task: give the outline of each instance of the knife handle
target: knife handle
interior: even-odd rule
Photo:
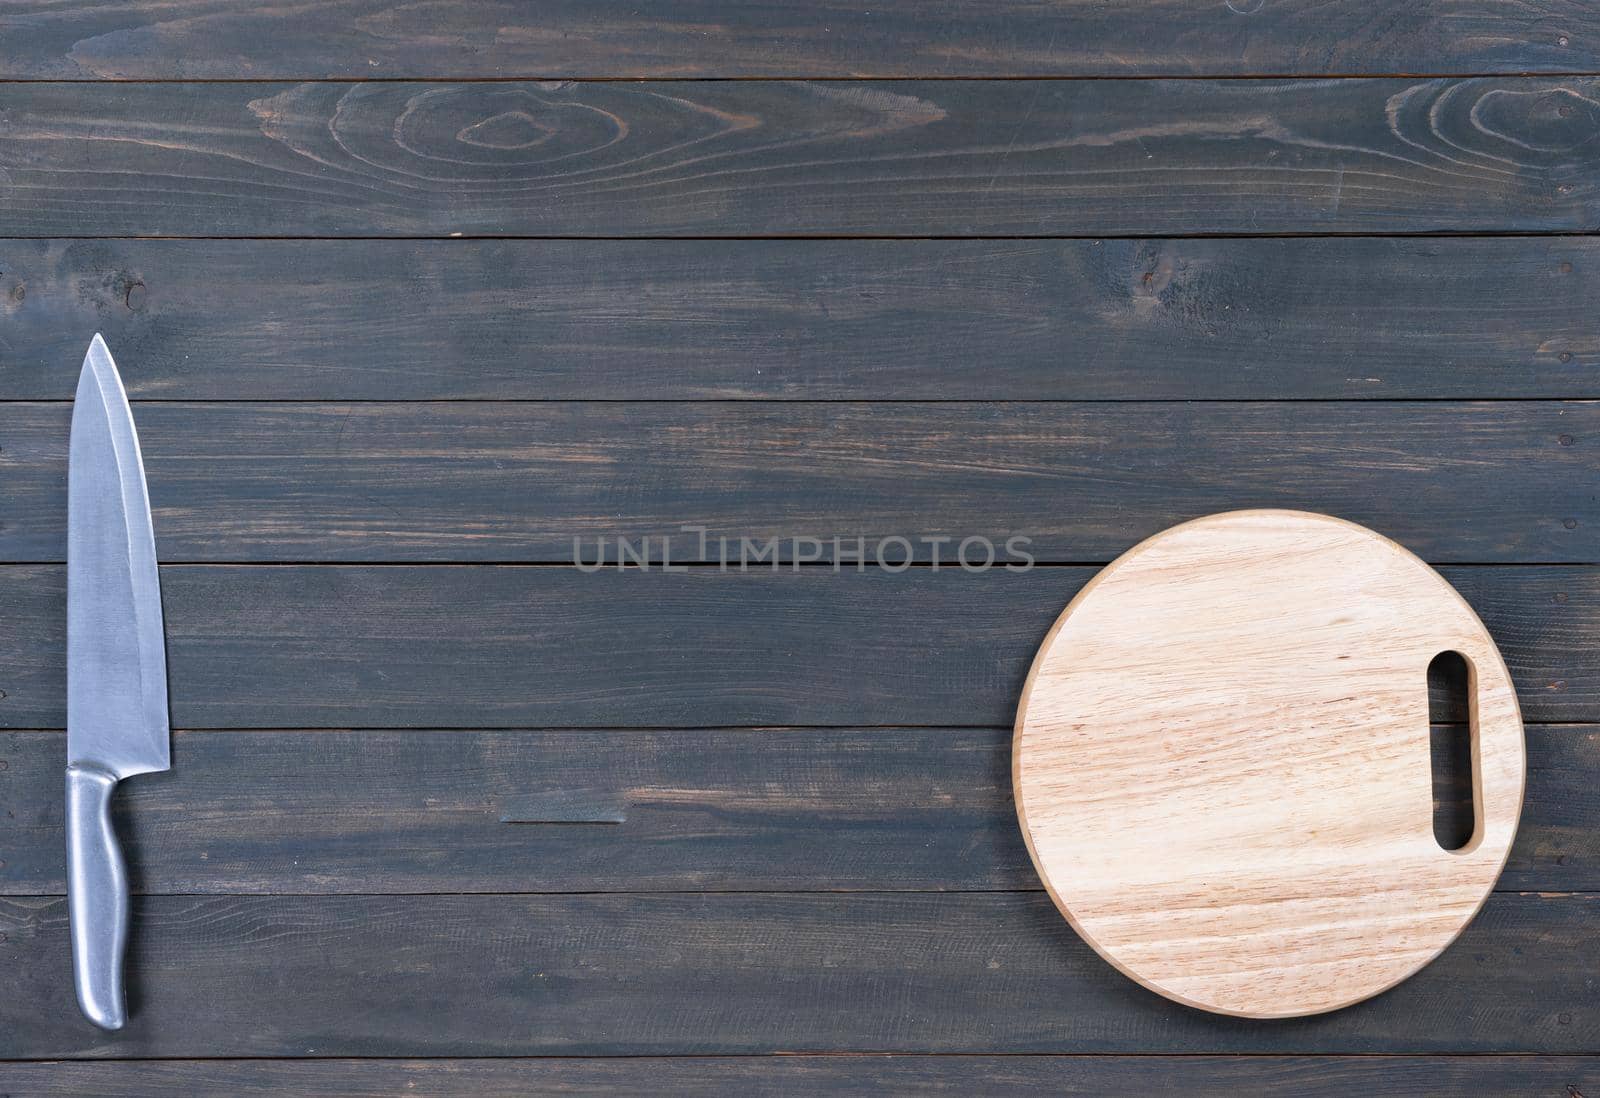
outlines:
[[[68,902],[75,986],[79,1006],[87,1019],[105,1030],[119,1030],[126,1022],[126,1012],[122,970],[129,925],[129,890],[123,856],[111,821],[110,803],[118,778],[99,768],[74,763],[66,771],[66,822],[68,869]]]

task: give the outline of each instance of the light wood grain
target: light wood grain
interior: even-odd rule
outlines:
[[[1031,854],[1057,905],[1088,942],[1118,969],[1163,995],[1205,1009],[1248,1017],[1286,1017],[1337,1009],[1386,990],[1433,959],[1474,917],[1506,861],[1520,813],[1525,767],[1521,719],[1508,671],[1484,625],[1445,580],[1400,546],[1362,527],[1325,516],[1270,510],[1233,512],[1192,521],[1147,540],[1106,568],[1073,600],[1045,640],[1028,679],[1017,723],[1014,776],[1019,814]],[[1454,649],[1470,666],[1476,830],[1459,851],[1443,851],[1433,836],[1426,672],[1434,655]]]

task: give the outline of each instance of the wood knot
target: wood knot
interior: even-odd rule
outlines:
[[[506,111],[463,128],[456,134],[459,141],[481,147],[505,150],[524,149],[540,144],[554,135],[555,130],[525,110],[518,109]]]
[[[1495,86],[1484,92],[1471,107],[1465,121],[1484,136],[1494,138],[1520,148],[1529,154],[1564,157],[1591,143],[1600,129],[1600,103],[1569,87],[1536,89],[1511,86]]]

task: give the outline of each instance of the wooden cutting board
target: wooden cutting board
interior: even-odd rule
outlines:
[[[1088,943],[1122,972],[1165,996],[1202,1009],[1249,1017],[1296,1016],[1336,1009],[1381,992],[1425,966],[1459,934],[1486,899],[1507,857],[1520,815],[1525,769],[1522,725],[1512,683],[1495,645],[1470,607],[1440,575],[1400,546],[1357,524],[1304,512],[1257,510],[1219,514],[1177,526],[1136,546],[1100,573],[1068,606],[1046,637],[1025,685],[1014,740],[1014,784],[1020,822],[1036,867],[1056,904]],[[1475,831],[1461,850],[1444,851],[1434,837],[1426,670],[1436,654],[1459,652],[1470,667]]]

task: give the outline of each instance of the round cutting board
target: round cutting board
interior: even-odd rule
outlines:
[[[1250,1017],[1296,1016],[1340,1008],[1387,989],[1428,963],[1467,925],[1489,893],[1508,855],[1520,814],[1525,770],[1522,724],[1508,670],[1479,619],[1445,579],[1400,546],[1356,524],[1304,512],[1258,510],[1219,514],[1180,525],[1139,544],[1101,572],[1069,605],[1044,640],[1025,685],[1014,741],[1014,785],[1020,821],[1033,861],[1058,907],[1093,948],[1125,974],[1171,999],[1212,1011]],[[1470,668],[1475,830],[1464,848],[1444,851],[1434,837],[1426,670],[1436,655],[1454,650]]]

